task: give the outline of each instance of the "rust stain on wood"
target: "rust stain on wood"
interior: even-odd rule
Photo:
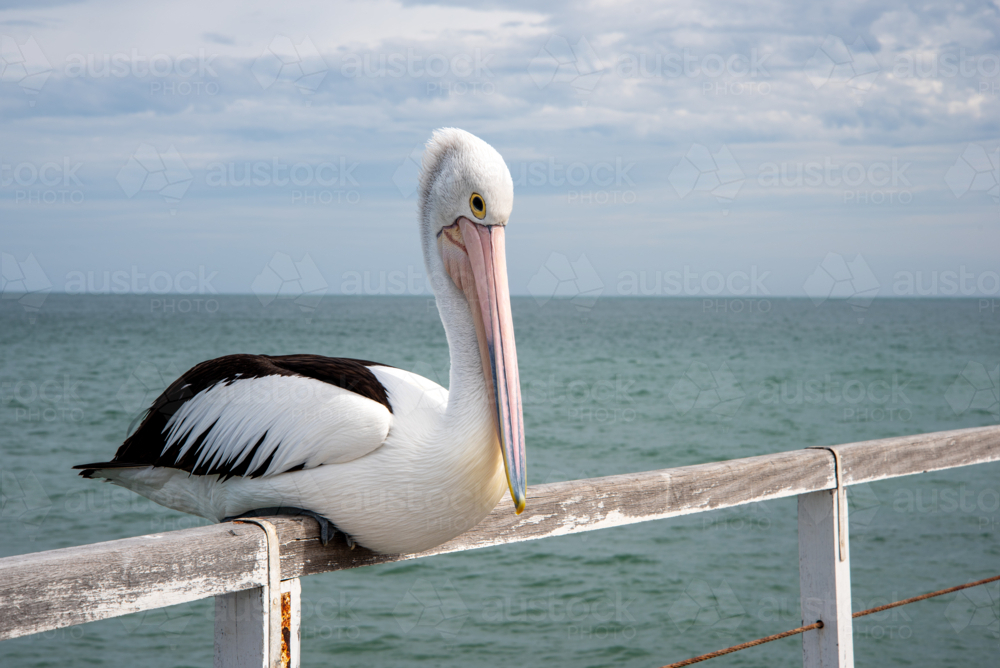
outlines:
[[[290,650],[291,640],[291,593],[287,592],[281,595],[282,638],[281,659],[281,668],[288,668],[291,664]]]

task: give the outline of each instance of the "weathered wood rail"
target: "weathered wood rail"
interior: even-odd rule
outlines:
[[[0,559],[0,640],[215,596],[216,600],[216,666],[271,666],[283,663],[275,640],[281,637],[284,616],[284,665],[298,666],[298,578],[307,575],[630,524],[798,495],[801,601],[804,625],[822,619],[823,628],[802,634],[804,666],[853,666],[849,553],[844,486],[1000,460],[1000,425],[807,449],[686,467],[530,486],[526,512],[517,517],[504,502],[474,529],[435,549],[418,554],[380,555],[360,548],[350,551],[339,540],[325,547],[320,544],[317,524],[310,518],[273,517],[259,524],[227,523]]]

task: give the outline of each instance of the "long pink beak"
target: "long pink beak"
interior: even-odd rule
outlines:
[[[495,416],[509,489],[517,515],[523,511],[526,501],[526,482],[525,449],[522,406],[517,360],[506,269],[504,228],[500,226],[483,226],[462,217],[458,221],[472,269],[485,336],[484,374],[495,408]]]

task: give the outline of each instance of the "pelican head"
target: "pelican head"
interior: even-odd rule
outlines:
[[[504,232],[513,206],[513,185],[509,170],[498,152],[478,137],[459,129],[445,128],[435,132],[426,147],[419,182],[419,216],[424,256],[430,282],[447,328],[449,320],[471,320],[475,328],[486,391],[495,421],[496,435],[503,458],[509,489],[517,514],[524,510],[526,487],[525,452],[521,398],[506,268]]]

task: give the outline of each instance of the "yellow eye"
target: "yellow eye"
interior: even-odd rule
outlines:
[[[484,199],[477,193],[473,193],[470,198],[470,207],[475,217],[481,220],[486,216],[486,207]]]

